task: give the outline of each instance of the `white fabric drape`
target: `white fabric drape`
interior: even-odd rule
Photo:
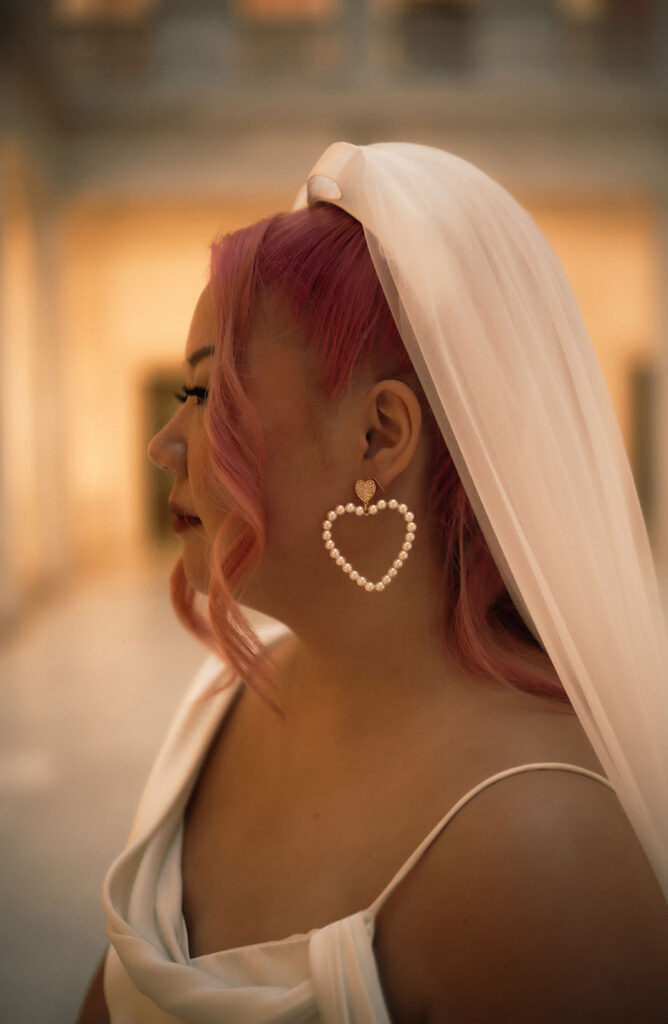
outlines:
[[[503,579],[527,625],[545,647],[668,899],[668,641],[650,546],[629,463],[604,379],[568,280],[555,254],[527,212],[500,186],[475,166],[445,151],[410,143],[377,143],[364,147],[337,141],[322,154],[296,197],[293,210],[324,200],[339,206],[362,223],[370,255],[397,325]]]
[[[111,866],[104,880],[103,895],[110,944],[105,962],[104,993],[112,1024],[340,1024],[391,1024],[372,950],[376,908],[363,910],[306,933],[192,957],[182,906],[181,861],[184,811],[208,750],[242,683],[240,679],[223,691],[217,689],[223,665],[213,654],[204,663],[181,702],[145,786],[126,847]],[[262,642],[270,646],[290,633],[282,623],[270,622],[257,628]],[[416,857],[415,853],[375,903],[380,905]]]

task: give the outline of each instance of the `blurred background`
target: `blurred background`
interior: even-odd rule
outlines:
[[[332,142],[413,141],[441,147],[479,164],[527,206],[561,259],[574,287],[613,401],[642,504],[662,588],[668,575],[668,163],[667,151],[668,4],[660,0],[48,0],[0,3],[0,663],[1,917],[0,1016],[7,1021],[71,1022],[106,941],[99,892],[105,869],[124,843],[141,786],[180,695],[207,653],[177,623],[168,601],[167,577],[180,549],[164,505],[172,481],[146,460],[147,440],[171,412],[191,311],[207,276],[207,247],[215,235],[289,206],[319,154]]]

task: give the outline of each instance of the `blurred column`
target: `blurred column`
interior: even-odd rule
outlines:
[[[657,170],[660,183],[657,225],[659,233],[660,255],[660,281],[661,309],[658,396],[656,415],[657,458],[656,547],[658,570],[661,582],[665,582],[665,594],[664,609],[668,610],[668,157],[664,114],[659,127],[663,157],[662,166]],[[668,4],[663,0],[657,0],[656,9],[656,79],[659,94],[665,96],[668,92]]]
[[[69,368],[63,362],[62,319],[60,304],[63,253],[61,231],[61,206],[55,194],[41,189],[33,198],[35,217],[37,301],[34,344],[37,355],[35,379],[37,402],[35,430],[36,492],[35,499],[40,510],[40,546],[38,558],[38,586],[43,589],[61,581],[70,572],[72,565],[71,548],[72,538],[67,516],[66,440],[64,430],[64,380]]]
[[[656,391],[657,399],[655,410],[655,435],[657,439],[656,449],[655,488],[654,551],[658,574],[668,596],[668,185],[665,180],[657,198],[657,229],[659,237],[659,275],[661,303],[659,333],[659,347],[657,365],[658,378]]]
[[[11,617],[16,610],[19,603],[19,589],[15,565],[11,557],[10,528],[11,517],[9,509],[9,478],[7,452],[7,411],[6,394],[8,387],[8,361],[6,354],[8,343],[6,319],[7,285],[6,279],[7,253],[7,230],[8,169],[4,147],[0,147],[0,349],[0,572],[0,622],[4,622]]]
[[[60,437],[60,378],[55,277],[57,270],[57,216],[30,145],[15,131],[8,131],[0,142],[0,180],[2,187],[0,218],[0,619],[5,622],[20,613],[31,599],[61,576],[67,559],[63,518],[62,441]]]

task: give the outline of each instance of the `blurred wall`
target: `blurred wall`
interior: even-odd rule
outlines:
[[[0,219],[0,622],[41,586],[42,580],[58,578],[71,567],[64,545],[65,485],[63,470],[62,402],[61,381],[64,368],[59,347],[61,323],[58,311],[59,217],[48,179],[30,153],[16,138],[0,138],[0,184],[3,198]]]
[[[660,336],[660,252],[656,224],[656,212],[650,197],[598,194],[578,198],[524,203],[550,242],[569,276],[613,402],[628,455],[633,451],[633,421],[631,375],[636,366],[652,366],[657,358]]]
[[[151,380],[177,378],[191,312],[207,273],[207,247],[215,235],[291,205],[297,189],[324,147],[340,138],[359,143],[395,138],[441,146],[479,164],[526,205],[556,250],[573,284],[615,407],[659,563],[668,576],[668,193],[665,150],[666,10],[660,4],[558,3],[393,0],[216,4],[175,0],[110,4],[101,0],[48,4],[37,1],[15,11],[0,40],[12,40],[0,69],[0,623],[10,623],[35,601],[74,576],[124,560],[136,561],[158,540],[149,500],[156,471],[146,458]]]
[[[64,218],[61,278],[64,323],[63,354],[68,370],[65,385],[65,456],[70,510],[69,543],[73,565],[107,564],[149,542],[145,479],[150,470],[146,454],[147,428],[146,388],[153,376],[161,371],[178,372],[194,304],[207,279],[208,244],[216,234],[257,218],[274,208],[270,201],[252,203],[230,199],[230,204],[74,203]]]

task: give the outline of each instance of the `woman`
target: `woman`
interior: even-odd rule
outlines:
[[[617,436],[595,435],[603,390],[564,274],[531,220],[501,188],[471,165],[439,150],[399,143],[360,147],[339,143],[326,150],[292,209],[225,237],[212,246],[211,276],[196,305],[185,351],[186,380],[177,411],[150,443],[150,459],[175,476],[170,503],[184,547],[171,579],[179,619],[213,650],[184,700],[147,783],[128,845],[104,880],[109,937],[103,992],[113,1021],[596,1021],[663,1020],[667,1003],[668,923],[657,772],[646,742],[665,727],[636,710],[637,694],[666,696],[649,655],[620,701],[621,669],[608,683],[600,667],[622,665],[649,622],[651,653],[665,651],[636,496],[586,535],[587,495],[629,480]],[[259,645],[237,602],[279,620]],[[106,1019],[100,970],[79,1020]],[[635,586],[645,599],[640,615],[622,604]],[[615,537],[600,565],[586,560],[602,541]],[[623,611],[628,637],[613,629],[616,611]],[[208,595],[208,620],[196,608],[196,594]],[[620,550],[626,558],[624,577],[615,575]],[[529,377],[546,372],[541,390]]]

